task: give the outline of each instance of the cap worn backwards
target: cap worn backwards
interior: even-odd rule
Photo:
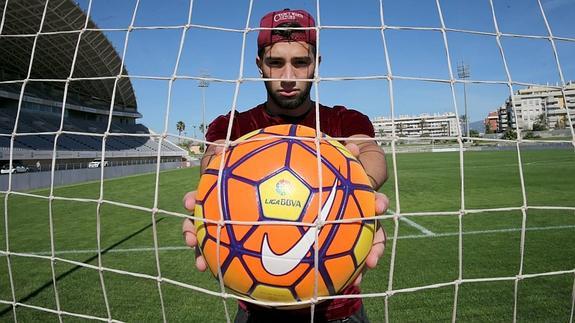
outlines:
[[[307,12],[303,10],[297,10],[285,9],[280,11],[274,11],[267,14],[260,20],[260,28],[267,28],[287,27],[300,28],[311,28],[309,29],[295,29],[291,30],[281,29],[263,29],[259,31],[258,40],[258,50],[278,42],[293,41],[301,41],[306,42],[314,46],[316,45],[316,37],[315,22],[314,18]]]

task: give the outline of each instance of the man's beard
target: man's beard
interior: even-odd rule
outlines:
[[[295,109],[303,104],[309,96],[312,84],[311,82],[306,83],[304,89],[297,95],[295,97],[289,98],[282,97],[278,92],[271,90],[271,82],[265,82],[266,89],[273,102],[281,108],[291,110]]]

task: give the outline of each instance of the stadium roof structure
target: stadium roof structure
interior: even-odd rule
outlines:
[[[112,44],[76,3],[70,0],[51,0],[47,2],[43,0],[0,0],[0,28],[0,82],[13,81],[17,84],[26,79],[48,83],[63,90],[73,68],[68,90],[70,94],[79,95],[87,105],[105,107],[105,102],[109,107],[113,94],[114,85],[118,75],[123,76],[118,79],[114,111],[137,118],[142,116],[137,112],[137,105],[134,91],[126,70],[122,65],[122,61]],[[76,49],[78,47],[76,63],[72,66]]]

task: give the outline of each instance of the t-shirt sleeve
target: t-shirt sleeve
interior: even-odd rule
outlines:
[[[357,110],[340,107],[341,109],[340,114],[341,114],[339,119],[341,123],[342,137],[349,137],[353,135],[361,134],[366,135],[370,137],[375,137],[375,133],[373,125],[367,116]]]
[[[219,116],[211,122],[207,130],[206,135],[206,140],[210,142],[214,142],[214,141],[227,138],[226,137],[229,123],[230,119],[230,113]]]

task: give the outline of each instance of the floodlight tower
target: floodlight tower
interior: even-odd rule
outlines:
[[[202,151],[205,152],[206,129],[205,116],[206,104],[205,95],[205,91],[208,86],[209,86],[209,82],[205,79],[201,79],[199,82],[198,87],[200,87],[202,92],[202,121],[201,130],[203,135],[203,139],[204,141],[201,146],[202,147]],[[204,73],[200,76],[204,78],[209,77],[209,75]]]
[[[459,79],[463,79],[464,80],[470,77],[470,72],[469,65],[467,65],[462,62],[460,62],[459,64],[458,62],[457,70]],[[467,138],[470,138],[469,119],[467,104],[466,84],[464,81],[463,85],[464,93],[464,100],[465,118],[465,122],[466,134]]]

